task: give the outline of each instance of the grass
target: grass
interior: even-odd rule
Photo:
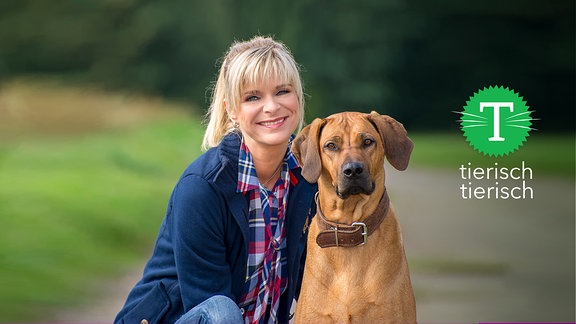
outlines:
[[[125,101],[123,106],[112,107],[117,115],[134,116],[121,123],[102,122],[110,109],[110,94],[92,93],[76,98],[69,89],[40,87],[53,98],[60,97],[60,101],[41,100],[42,91],[36,91],[36,98],[26,95],[29,85],[19,85],[0,94],[0,103],[18,102],[28,115],[17,115],[8,123],[6,118],[0,120],[0,130],[13,127],[15,119],[20,126],[17,131],[1,132],[0,153],[0,219],[2,226],[0,241],[0,321],[19,322],[46,319],[51,310],[81,302],[90,295],[89,288],[94,281],[116,276],[149,253],[164,213],[171,190],[185,166],[198,155],[202,133],[198,120],[181,112],[176,112],[171,105],[144,99]],[[88,113],[94,118],[74,118],[73,114],[67,113],[68,119],[52,119],[52,123],[46,123],[45,112],[39,110],[62,105],[69,109],[85,105],[88,100],[89,105],[109,104],[97,112]],[[4,105],[4,113],[15,109]]]
[[[459,260],[437,259],[412,259],[410,263],[411,270],[415,272],[429,274],[458,275],[479,275],[483,276],[494,275],[503,275],[507,273],[508,269],[507,264],[500,262],[494,262],[471,260]]]
[[[547,176],[560,177],[574,180],[575,162],[575,139],[574,134],[543,134],[534,132],[518,150],[506,156],[494,157],[485,156],[477,152],[467,143],[462,135],[458,133],[451,134],[441,133],[424,134],[420,133],[409,134],[415,145],[411,160],[411,166],[456,170],[461,165],[471,162],[473,167],[494,167],[495,161],[500,166],[506,166],[510,167],[519,166],[523,160],[527,167],[534,169],[535,177]]]
[[[179,106],[154,98],[125,96],[84,89],[71,89],[58,85],[26,81],[5,84],[0,87],[0,215],[2,230],[0,237],[0,321],[18,322],[46,320],[46,312],[83,301],[89,294],[90,283],[115,276],[149,254],[163,216],[169,195],[183,168],[198,155],[203,131],[198,120],[182,112]],[[542,173],[573,178],[574,166],[574,135],[546,136],[538,134],[530,137],[522,149],[508,157],[497,159],[503,163],[515,163],[524,160]],[[413,166],[453,169],[468,161],[490,165],[495,159],[485,158],[471,149],[459,134],[411,134],[416,145],[411,162]],[[478,268],[477,264],[459,264],[429,260],[417,266],[432,272],[469,272]],[[506,271],[498,265],[488,265],[483,271],[494,272]]]
[[[148,252],[163,216],[169,194],[183,168],[197,155],[201,132],[191,120],[181,120],[140,126],[127,130],[68,139],[54,138],[23,141],[5,154],[0,171],[0,205],[3,234],[0,238],[0,311],[3,320],[33,320],[41,312],[29,311],[35,307],[56,307],[76,302],[83,294],[88,281],[114,275]]]

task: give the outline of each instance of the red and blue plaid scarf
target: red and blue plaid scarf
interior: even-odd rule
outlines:
[[[258,180],[251,154],[242,139],[239,156],[239,167],[237,191],[245,193],[249,198],[250,202],[249,211],[249,228],[250,236],[247,267],[247,275],[244,290],[244,294],[241,299],[239,305],[244,311],[245,323],[276,323],[280,296],[287,287],[286,258],[285,212],[290,184],[297,180],[292,175],[290,170],[298,167],[297,161],[288,147],[282,167],[281,175],[271,192]]]

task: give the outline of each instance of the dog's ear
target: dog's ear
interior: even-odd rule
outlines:
[[[319,143],[318,145],[321,130],[325,123],[325,120],[316,118],[313,122],[305,127],[295,138],[292,143],[291,150],[298,161],[302,168],[302,175],[308,182],[313,183],[317,182],[322,170]]]
[[[392,166],[401,171],[405,170],[408,166],[411,153],[414,145],[412,141],[407,136],[407,132],[402,124],[391,117],[386,115],[381,115],[374,111],[367,115],[367,117],[376,127],[378,130],[384,143],[386,157]]]

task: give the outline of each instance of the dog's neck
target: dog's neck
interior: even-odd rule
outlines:
[[[327,220],[344,224],[350,224],[354,222],[360,222],[375,212],[379,205],[373,202],[380,200],[384,195],[387,195],[386,187],[382,187],[381,189],[376,189],[370,196],[361,194],[357,195],[352,195],[343,200],[334,194],[326,193],[319,191],[317,202],[318,208],[321,208]]]
[[[380,201],[383,196],[388,194],[384,186],[381,190],[376,190],[370,195],[358,194],[360,195],[352,195],[344,199],[339,198],[336,194],[330,195],[320,195],[318,203],[318,207],[322,210],[327,220],[344,224],[350,224],[354,222],[361,222],[375,212],[380,206],[373,200]]]
[[[385,189],[373,213],[369,214],[361,219],[361,221],[357,221],[350,223],[335,222],[328,219],[322,210],[322,206],[318,200],[318,194],[316,195],[317,209],[317,223],[320,231],[316,237],[316,242],[321,248],[332,247],[353,247],[366,244],[370,235],[376,231],[388,213],[390,202],[386,190]]]

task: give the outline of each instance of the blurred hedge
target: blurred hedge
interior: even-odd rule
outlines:
[[[288,44],[304,68],[303,76],[308,94],[309,118],[343,110],[376,110],[394,115],[412,129],[437,129],[458,128],[452,110],[460,110],[470,95],[484,86],[503,85],[514,89],[524,96],[540,121],[535,124],[536,129],[574,130],[574,29],[575,1],[501,1],[411,0],[325,1],[296,0],[282,3],[275,2],[218,0],[211,1],[163,0],[62,0],[55,2],[40,0],[5,0],[0,3],[0,78],[6,79],[18,75],[58,75],[72,82],[89,82],[106,88],[135,90],[188,100],[204,107],[210,84],[217,72],[216,61],[234,39],[246,39],[255,34],[273,35]]]

